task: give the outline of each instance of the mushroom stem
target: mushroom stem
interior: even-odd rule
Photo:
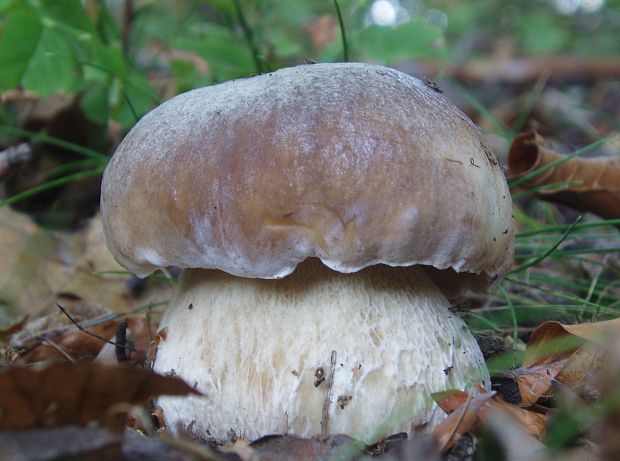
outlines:
[[[320,434],[325,399],[328,398],[329,433],[345,433],[369,443],[389,434],[404,431],[411,433],[422,426],[432,427],[443,418],[443,413],[431,400],[430,393],[452,388],[469,389],[478,383],[488,388],[489,378],[478,345],[460,318],[448,309],[449,303],[420,267],[373,266],[352,274],[342,274],[329,269],[316,260],[306,260],[287,278],[276,280],[238,278],[217,270],[190,269],[184,270],[178,291],[161,324],[167,331],[166,339],[160,342],[154,369],[162,373],[174,372],[203,393],[205,397],[167,398],[159,399],[168,426],[174,432],[189,426],[196,436],[223,441],[234,431],[237,436],[251,440],[266,434],[288,432],[303,436]],[[337,359],[329,387],[332,351],[336,351]]]

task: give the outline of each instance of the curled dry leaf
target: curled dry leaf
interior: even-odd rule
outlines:
[[[588,158],[575,157],[544,172],[521,185],[523,187],[535,187],[578,180],[582,183],[576,185],[562,185],[548,189],[540,190],[536,195],[542,199],[562,203],[584,211],[593,212],[607,219],[620,218],[620,156]],[[533,130],[518,135],[511,145],[508,158],[508,165],[511,177],[515,179],[563,158],[563,155],[545,147],[545,140]]]
[[[493,392],[485,392],[481,389],[481,394],[477,396],[471,396],[468,392],[453,390],[432,395],[436,402],[445,412],[450,413],[448,420],[452,419],[451,423],[447,424],[440,430],[436,429],[433,433],[439,440],[443,449],[449,449],[456,440],[444,447],[443,441],[446,437],[446,431],[461,434],[466,432],[479,422],[484,425],[488,424],[490,412],[500,412],[513,420],[523,432],[530,436],[540,439],[544,436],[547,425],[547,416],[542,414],[524,409],[506,402],[498,395]],[[460,417],[458,411],[464,411],[470,413],[465,417]],[[460,420],[457,429],[455,424]]]
[[[61,363],[39,370],[19,367],[13,368],[0,374],[0,430],[17,430],[41,427],[55,427],[73,424],[84,425],[94,422],[102,422],[115,429],[120,429],[113,410],[129,405],[145,404],[152,396],[200,394],[178,378],[165,377],[150,371],[136,368],[104,366],[88,362],[76,364]]]
[[[526,350],[522,367],[514,372],[521,397],[525,405],[532,405],[550,390],[553,380],[556,380],[588,398],[593,399],[598,398],[598,386],[593,378],[605,363],[605,350],[599,346],[608,338],[620,334],[620,318],[601,322],[572,325],[564,325],[555,321],[544,322],[533,333]]]
[[[443,408],[440,402],[445,399],[450,407],[456,405],[456,400],[461,400],[462,404],[457,406],[443,422],[436,426],[431,435],[437,440],[440,451],[444,453],[452,447],[457,442],[460,437],[471,429],[478,419],[481,410],[487,401],[493,397],[494,392],[486,392],[476,396],[460,391],[448,391],[445,393],[434,394],[433,397],[439,406]]]

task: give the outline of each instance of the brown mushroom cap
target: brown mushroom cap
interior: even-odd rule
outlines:
[[[500,166],[474,124],[434,88],[417,79],[393,69],[358,63],[305,65],[190,91],[171,99],[144,116],[122,142],[104,174],[101,204],[108,246],[119,263],[142,277],[161,267],[214,268],[242,277],[279,278],[291,273],[298,263],[309,257],[317,257],[334,270],[350,273],[378,263],[396,266],[419,264],[473,274],[485,285],[510,270],[513,250],[513,226],[510,195]]]

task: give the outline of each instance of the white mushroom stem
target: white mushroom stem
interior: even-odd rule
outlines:
[[[189,428],[196,436],[224,441],[232,432],[249,441],[268,434],[288,432],[304,436],[320,434],[322,421],[329,433],[345,433],[370,443],[385,435],[403,431],[410,433],[425,427],[432,427],[445,416],[431,400],[430,393],[452,388],[473,389],[476,384],[489,385],[488,373],[478,345],[461,319],[448,309],[449,303],[420,267],[398,268],[374,266],[353,274],[339,274],[312,260],[301,263],[293,274],[281,280],[244,279],[213,270],[185,270],[176,296],[162,322],[167,331],[159,346],[154,370],[162,373],[174,373],[196,387],[206,397],[160,398],[165,420],[172,431]],[[330,362],[333,350],[336,354],[335,367]],[[333,382],[328,386],[333,369]]]

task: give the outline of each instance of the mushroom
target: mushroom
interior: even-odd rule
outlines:
[[[148,113],[127,135],[112,158],[103,178],[101,205],[107,245],[118,262],[141,277],[168,266],[183,268],[178,289],[160,325],[167,333],[160,342],[154,367],[157,372],[177,374],[204,396],[159,399],[170,430],[190,429],[195,435],[221,441],[233,433],[246,439],[283,431],[305,436],[323,433],[346,433],[369,443],[391,433],[431,428],[444,417],[429,394],[451,388],[475,390],[479,384],[488,389],[489,378],[480,349],[463,321],[450,308],[449,298],[469,290],[483,291],[509,270],[513,256],[513,227],[510,195],[499,163],[474,124],[444,98],[436,86],[389,68],[358,63],[305,65],[198,89],[175,97]]]

